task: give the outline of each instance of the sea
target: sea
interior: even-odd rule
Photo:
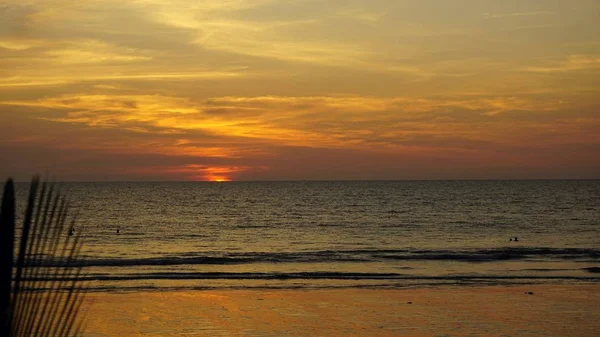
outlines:
[[[389,288],[425,286],[584,282],[600,283],[600,180],[515,180],[511,181],[301,181],[279,182],[124,182],[62,183],[55,184],[70,201],[70,214],[78,214],[74,228],[84,239],[83,249],[77,260],[91,291],[102,292],[272,288],[285,289],[348,288]],[[29,183],[17,183],[18,217],[22,220]]]

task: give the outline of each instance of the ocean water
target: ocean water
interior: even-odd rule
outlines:
[[[72,206],[71,214],[79,213],[75,231],[80,231],[85,241],[84,249],[78,261],[93,291],[253,288],[397,287],[448,284],[493,284],[571,282],[600,282],[600,180],[569,180],[565,181],[342,181],[320,182],[229,182],[225,183],[187,182],[59,183],[58,187],[67,195]],[[19,214],[24,211],[28,184],[17,184]]]

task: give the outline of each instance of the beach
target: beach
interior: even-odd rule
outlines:
[[[91,293],[87,297],[87,321],[85,337],[116,336],[374,336],[597,336],[600,332],[600,284],[574,284],[551,284],[499,286],[446,286],[386,289],[341,288],[337,289],[267,289]]]

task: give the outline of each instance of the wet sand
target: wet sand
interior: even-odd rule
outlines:
[[[457,287],[446,286],[433,288],[381,289],[279,290],[224,290],[88,294],[88,301],[94,302],[90,308],[85,336],[258,336],[600,336],[600,284],[561,284],[557,285],[540,285]]]

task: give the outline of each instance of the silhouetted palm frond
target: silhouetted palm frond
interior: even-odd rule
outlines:
[[[54,186],[44,183],[40,185],[38,178],[34,178],[31,184],[22,228],[18,239],[20,243],[15,261],[14,246],[16,230],[15,223],[15,207],[14,184],[11,178],[6,182],[4,192],[0,217],[0,307],[2,314],[0,337],[35,336],[75,336],[80,332],[83,320],[78,316],[84,297],[85,284],[80,281],[81,265],[75,267],[74,262],[81,249],[81,229],[74,231],[75,217],[69,218],[67,200],[57,192]]]

